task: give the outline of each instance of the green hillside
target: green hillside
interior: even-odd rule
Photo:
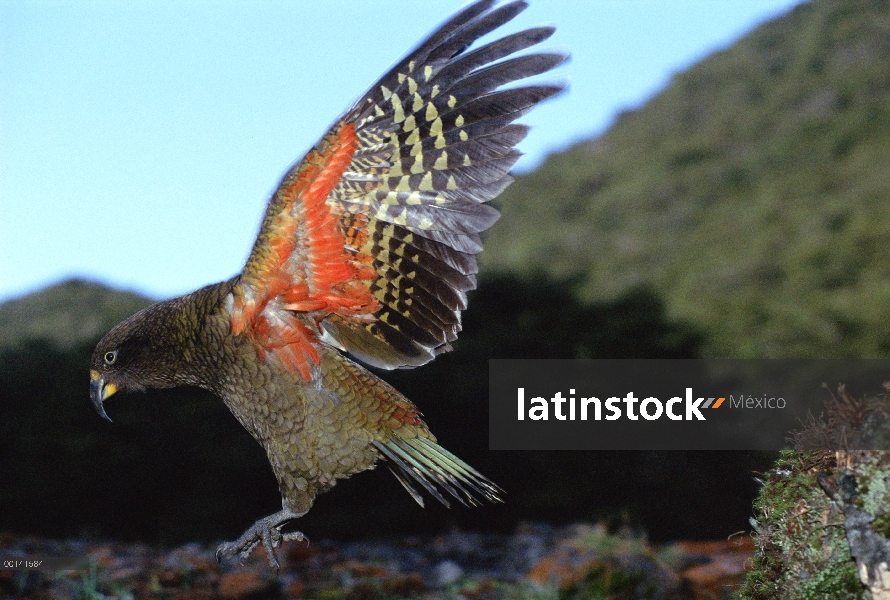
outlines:
[[[622,113],[605,135],[551,157],[539,170],[518,179],[497,201],[504,215],[490,235],[482,260],[485,271],[544,272],[581,277],[584,300],[613,298],[640,284],[647,284],[665,299],[670,316],[695,324],[707,332],[706,355],[729,357],[876,357],[890,354],[890,193],[890,3],[864,0],[816,0],[754,30],[742,40],[673,78],[668,87],[638,110]]]
[[[13,348],[26,341],[44,340],[63,350],[68,350],[85,343],[94,343],[115,324],[150,304],[151,300],[133,293],[114,290],[101,285],[76,279],[71,279],[20,298],[0,303],[0,350]]]

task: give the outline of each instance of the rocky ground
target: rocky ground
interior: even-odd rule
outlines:
[[[436,537],[395,539],[386,541],[287,543],[279,553],[282,569],[276,574],[258,550],[241,566],[236,561],[218,565],[211,545],[190,544],[172,549],[109,542],[57,541],[0,534],[0,598],[162,599],[217,598],[233,600],[299,598],[337,599],[398,598],[493,600],[504,598],[567,599],[730,599],[741,583],[754,551],[750,537],[744,533],[723,542],[681,542],[658,547],[628,532],[610,533],[601,525],[577,525],[558,529],[541,525],[527,525],[510,535],[482,534],[457,531]],[[42,568],[28,570],[20,561],[30,558],[44,561]],[[74,566],[72,570],[63,571],[50,568]]]

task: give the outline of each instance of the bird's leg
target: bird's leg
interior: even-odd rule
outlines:
[[[235,541],[222,543],[217,549],[216,556],[218,563],[224,558],[232,558],[237,554],[240,560],[247,558],[255,547],[262,543],[267,552],[270,565],[278,572],[280,568],[275,551],[284,541],[308,541],[304,534],[298,531],[285,533],[281,530],[290,520],[302,517],[305,513],[296,513],[290,510],[285,503],[281,511],[258,520],[250,527]]]

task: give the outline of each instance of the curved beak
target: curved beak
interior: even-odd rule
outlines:
[[[103,402],[117,391],[117,386],[113,383],[104,381],[96,370],[91,370],[90,375],[90,392],[91,400],[98,414],[102,417],[110,422],[112,421],[105,411]]]

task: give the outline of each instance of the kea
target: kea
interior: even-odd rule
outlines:
[[[283,528],[309,511],[317,495],[332,488],[338,480],[369,469],[382,459],[419,505],[424,505],[418,486],[447,506],[447,495],[465,504],[500,500],[500,488],[437,443],[414,404],[362,365],[385,369],[419,367],[450,348],[461,329],[461,311],[467,307],[467,292],[476,287],[477,255],[482,249],[480,234],[492,226],[500,212],[488,205],[512,180],[508,173],[521,154],[515,148],[529,129],[513,122],[538,103],[562,91],[563,84],[502,86],[552,70],[567,58],[561,53],[515,54],[552,36],[554,27],[529,28],[472,49],[474,42],[511,20],[528,6],[521,0],[495,7],[495,0],[480,0],[461,10],[374,84],[284,176],[269,202],[256,240],[242,272],[228,280],[150,306],[113,328],[98,344],[90,361],[91,399],[100,416],[108,419],[103,403],[116,392],[194,385],[216,394],[265,451],[281,489],[282,510],[256,521],[239,539],[219,546],[216,559],[246,557],[261,543],[274,569],[278,567],[275,551],[285,540],[305,540],[302,533]]]

